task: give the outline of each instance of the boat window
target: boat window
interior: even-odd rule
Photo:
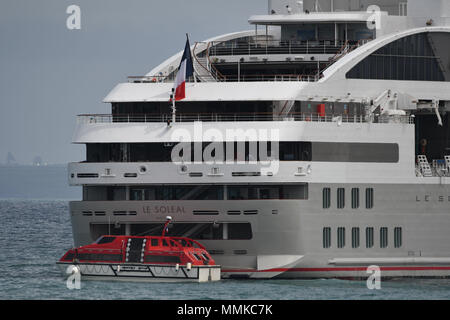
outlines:
[[[151,254],[153,255],[148,255],[144,257],[144,262],[151,263],[181,263],[181,261],[180,257],[176,256],[156,255]]]
[[[352,229],[352,248],[359,248],[360,244],[360,229],[359,227],[355,227],[353,228]]]
[[[79,260],[90,261],[105,261],[118,262],[123,260],[123,256],[120,254],[112,254],[92,253],[80,253],[76,256]]]
[[[450,34],[441,32],[425,32],[401,38],[386,45],[376,51],[361,61],[346,74],[347,79],[368,79],[391,80],[418,81],[450,81],[450,70],[447,66],[450,61],[445,44],[450,41]]]
[[[352,188],[351,193],[352,209],[358,209],[359,207],[359,188]]]
[[[102,237],[95,243],[100,244],[105,244],[113,242],[116,238],[117,237],[106,237],[104,236]]]
[[[343,227],[339,227],[337,230],[337,238],[338,248],[344,248],[345,246],[345,228]]]
[[[200,261],[201,261],[201,258],[196,254],[194,253],[192,254],[195,258],[196,259]]]
[[[374,204],[374,189],[372,188],[367,188],[366,191],[366,209],[372,209]]]
[[[348,143],[326,142],[312,142],[312,161],[323,162],[352,162],[359,163],[363,162],[372,163],[397,163],[399,160],[399,145],[394,143]]]
[[[366,230],[366,248],[372,248],[374,244],[374,228],[372,227],[367,227]]]
[[[331,205],[331,189],[329,188],[324,188],[323,191],[323,208],[325,209],[329,209]]]
[[[324,228],[323,229],[323,248],[330,248],[331,246],[331,229],[330,227],[326,227]]]
[[[171,239],[170,241],[169,241],[171,246],[174,247],[178,247],[179,245],[177,242]]]
[[[252,231],[250,223],[228,223],[228,239],[233,240],[248,240],[252,238]]]
[[[184,148],[193,153],[197,148],[203,150],[202,155],[210,150],[213,158],[218,161],[265,161],[272,159],[283,161],[307,161],[330,162],[347,162],[396,163],[399,159],[398,145],[386,143],[356,143],[334,142],[282,141],[277,143],[260,141],[251,145],[247,142],[221,143],[215,142],[204,142],[202,146],[196,148],[194,143],[190,144]],[[87,155],[88,162],[172,162],[172,150],[176,146],[180,149],[178,157],[186,163],[193,161],[204,161],[212,159],[197,159],[192,155],[184,157],[184,151],[183,146],[178,146],[173,143],[143,143],[141,144],[121,144],[129,146],[125,149],[132,151],[130,157],[120,158],[112,157],[99,159],[95,154],[102,154],[104,148],[111,147],[116,144],[88,144]],[[175,199],[184,196],[191,191],[192,187],[186,190],[181,187],[176,189],[170,186],[166,189],[158,187],[158,190],[166,190],[162,193],[155,193],[155,189],[132,188],[133,200],[168,200],[160,197],[167,197]],[[209,186],[209,188],[198,189],[188,200],[197,200],[209,197],[217,201],[217,186]],[[115,200],[123,200],[124,187],[108,187],[108,197]],[[350,111],[357,115],[353,110],[349,110],[348,106],[344,105],[341,112],[351,116]],[[214,148],[217,144],[221,147],[217,154]],[[90,195],[96,200],[97,194]],[[334,112],[338,112],[337,107],[333,107]],[[167,155],[159,157],[163,153]],[[118,193],[113,195],[112,191]],[[107,157],[109,153],[105,153]]]
[[[250,223],[246,222],[239,223],[237,222],[228,223],[228,234],[224,228],[224,223],[213,222],[191,223],[181,223],[173,222],[169,234],[172,237],[188,237],[194,240],[247,240],[252,239],[252,229]],[[144,235],[148,236],[159,237],[161,233],[161,224],[138,224],[130,224],[131,236]],[[108,226],[113,231],[115,225],[91,224],[91,234],[108,234]],[[189,247],[202,248],[195,242],[185,240],[186,242],[185,246]],[[169,246],[166,239],[159,238],[162,242],[159,246]],[[116,231],[122,235],[125,235],[125,231],[124,224],[122,224],[122,228]],[[157,242],[158,238],[150,240],[152,246],[158,246]]]
[[[345,206],[345,188],[338,188],[337,191],[337,208],[339,209],[343,209]]]
[[[399,248],[402,247],[402,229],[401,227],[398,227],[394,228],[394,246],[395,248]]]
[[[159,246],[159,242],[158,239],[152,238],[151,240],[151,244],[149,244],[153,247]]]
[[[178,239],[178,242],[182,245],[180,246],[187,247],[191,247],[191,246],[190,242],[185,239]]]
[[[223,186],[209,185],[168,185],[164,186],[141,186],[137,188],[130,188],[130,200],[140,201],[145,200],[223,200]],[[161,211],[166,209],[161,206]],[[182,210],[179,207],[178,210]]]
[[[243,186],[237,185],[227,186],[227,200],[253,200],[262,199],[266,200],[275,199],[283,199],[308,200],[308,186],[307,182],[302,184],[288,185],[266,185],[262,186],[258,185],[247,185]]]
[[[387,227],[383,227],[381,228],[380,229],[380,248],[387,248],[388,246],[388,229]]]

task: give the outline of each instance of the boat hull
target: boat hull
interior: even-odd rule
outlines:
[[[183,266],[161,265],[137,264],[120,264],[98,263],[78,263],[58,262],[57,264],[64,277],[67,277],[76,273],[80,274],[82,280],[107,280],[139,282],[214,282],[220,280],[221,270],[220,266],[193,266],[189,268],[187,266]]]

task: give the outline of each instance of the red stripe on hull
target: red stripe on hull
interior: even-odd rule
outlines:
[[[335,272],[344,271],[348,272],[355,271],[366,271],[368,267],[342,267],[340,268],[282,268],[263,270],[234,269],[226,270],[222,270],[223,273],[243,273],[266,272]],[[380,267],[380,271],[422,271],[445,270],[450,270],[450,265],[445,267]]]

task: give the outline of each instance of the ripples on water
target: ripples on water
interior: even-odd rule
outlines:
[[[364,281],[325,280],[224,280],[218,283],[197,284],[185,283],[178,284],[170,283],[138,283],[82,281],[80,290],[69,290],[55,263],[73,244],[67,201],[33,201],[5,200],[0,203],[0,299],[165,299],[169,300],[210,299],[227,299],[231,300],[244,299],[258,300],[329,299],[337,300],[362,299],[450,299],[450,280],[432,279],[434,280],[412,279],[382,282],[382,290],[368,290]]]

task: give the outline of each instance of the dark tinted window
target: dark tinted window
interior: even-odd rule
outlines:
[[[116,238],[117,237],[104,237],[100,238],[97,242],[97,244],[105,244],[113,242]]]
[[[312,161],[327,162],[357,162],[380,163],[397,163],[399,160],[399,148],[398,144],[376,143],[344,143],[322,142],[314,142],[312,145]]]
[[[364,59],[348,72],[346,76],[351,79],[371,79],[421,81],[450,81],[450,70],[448,52],[448,44],[450,40],[450,34],[446,33],[429,33],[427,32],[404,37],[384,46]]]
[[[181,261],[179,257],[177,256],[173,256],[155,255],[148,255],[144,257],[144,262],[151,263],[181,263]]]
[[[252,232],[250,223],[229,223],[228,226],[228,239],[233,240],[247,240],[252,238]]]
[[[122,255],[118,254],[110,254],[90,253],[81,253],[76,256],[79,260],[92,261],[109,261],[118,262],[123,260],[123,259]]]
[[[282,161],[319,161],[342,162],[398,162],[398,144],[364,143],[307,142],[295,141],[297,142],[285,142],[273,143],[261,142],[251,148],[248,142],[242,143],[242,150],[235,141],[233,149],[223,148],[223,157],[216,160],[224,162],[226,154],[227,161],[233,160],[246,161],[266,161],[270,159],[278,159]],[[142,144],[87,144],[87,162],[172,162],[171,154],[174,143],[167,144],[159,143],[146,143]],[[136,197],[148,198],[156,197],[161,199],[165,197],[174,198],[180,197],[190,191],[189,189],[167,187],[162,194],[155,194],[150,191],[146,193],[137,193]],[[213,186],[206,190],[193,194],[189,199],[194,200],[209,198],[217,201],[217,190]],[[203,149],[210,143],[205,143]],[[191,147],[192,153],[195,148]],[[192,155],[190,159],[195,159]]]

